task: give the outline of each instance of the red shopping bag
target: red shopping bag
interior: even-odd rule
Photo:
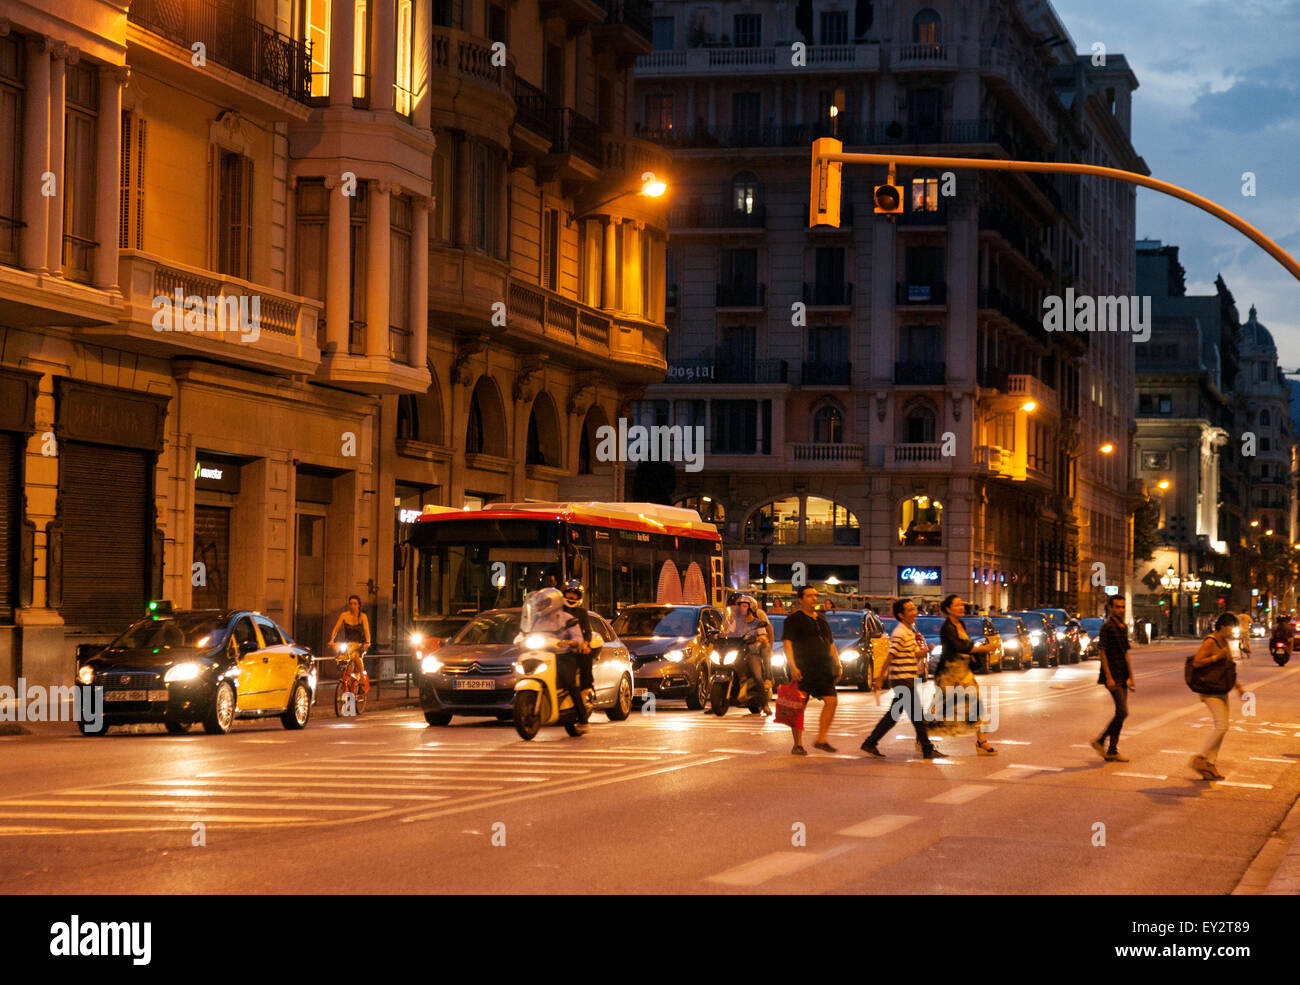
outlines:
[[[800,690],[795,683],[784,683],[777,689],[775,723],[787,725],[797,729],[803,729],[804,720],[804,710],[808,700],[808,695]]]

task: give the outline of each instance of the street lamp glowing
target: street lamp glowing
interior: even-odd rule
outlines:
[[[658,179],[651,172],[647,172],[642,177],[642,185],[639,194],[648,197],[657,198],[663,195],[666,191],[666,183]]]
[[[1113,444],[1109,443],[1105,443],[1099,449],[1102,454],[1110,454],[1113,452],[1114,448]]]
[[[1251,527],[1254,528],[1259,526],[1259,521],[1257,520],[1253,520],[1250,524]]]
[[[836,576],[832,575],[825,580],[824,584],[829,585],[839,585],[840,583],[839,579]]]
[[[1036,402],[1032,400],[1027,400],[1022,405],[1021,409],[1026,412],[1033,412],[1037,406]]]
[[[1157,483],[1157,487],[1161,490],[1167,490],[1170,486],[1169,480],[1163,479]]]
[[[1267,529],[1266,532],[1266,536],[1272,536],[1274,533],[1273,529]]]

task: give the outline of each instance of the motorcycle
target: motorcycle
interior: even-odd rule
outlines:
[[[1272,657],[1277,665],[1284,666],[1289,662],[1291,648],[1288,640],[1282,639],[1275,639],[1271,641],[1270,649]]]
[[[760,712],[767,700],[768,681],[755,681],[749,671],[748,657],[757,651],[757,634],[750,633],[742,636],[720,637],[716,642],[710,659],[715,668],[710,685],[710,710],[719,717],[724,716],[729,707],[746,707],[753,713]]]
[[[593,709],[591,700],[573,695],[568,688],[560,688],[556,680],[560,653],[577,650],[577,643],[559,640],[549,634],[532,633],[520,636],[516,641],[523,647],[515,668],[523,677],[515,684],[513,706],[513,724],[523,740],[533,740],[542,726],[561,724],[569,735],[575,737],[581,735],[575,700],[585,700],[588,719]],[[591,646],[594,650],[604,644],[599,634],[593,634]]]

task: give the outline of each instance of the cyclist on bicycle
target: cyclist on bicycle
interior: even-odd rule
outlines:
[[[349,652],[348,669],[360,674],[364,669],[363,655],[370,648],[371,642],[370,628],[366,614],[361,611],[361,600],[356,594],[349,596],[346,610],[340,614],[329,639],[329,645],[333,648],[341,629],[343,634],[342,642],[349,644]],[[352,644],[359,644],[358,648],[353,648]]]

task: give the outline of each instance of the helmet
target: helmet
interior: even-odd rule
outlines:
[[[522,631],[527,633],[538,627],[545,625],[550,619],[563,610],[564,602],[562,594],[554,588],[546,588],[529,594],[524,600],[520,622]]]
[[[576,579],[570,579],[563,585],[562,593],[566,595],[572,593],[577,593],[579,597],[579,604],[583,601],[585,594],[584,586],[580,580]]]

